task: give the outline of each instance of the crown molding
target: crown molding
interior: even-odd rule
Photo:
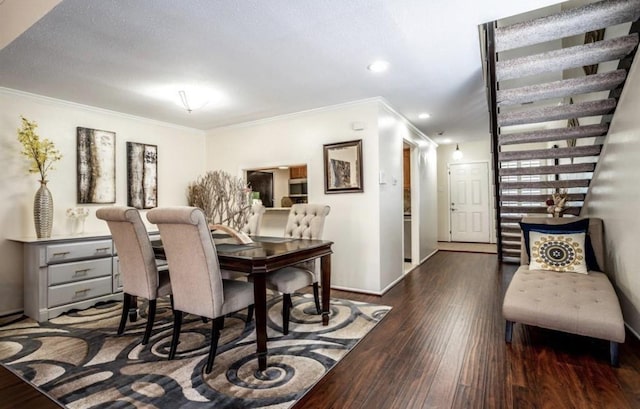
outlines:
[[[12,96],[16,96],[47,104],[81,110],[88,112],[112,116],[152,125],[166,127],[199,134],[203,136],[207,133],[200,129],[188,127],[167,122],[160,121],[144,117],[137,116],[121,112],[106,109],[82,104],[31,93],[23,91],[2,87],[0,87],[0,94]]]

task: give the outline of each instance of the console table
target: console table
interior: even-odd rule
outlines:
[[[123,295],[117,254],[110,234],[104,235],[78,235],[60,236],[44,239],[29,238],[9,239],[23,244],[24,282],[24,314],[40,322],[46,321],[70,310],[88,308],[99,302],[123,299]],[[155,240],[160,236],[151,232],[150,237]]]

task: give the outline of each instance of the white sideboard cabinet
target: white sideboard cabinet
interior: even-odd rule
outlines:
[[[40,322],[48,320],[72,309],[84,309],[92,306],[99,302],[114,300],[122,300],[123,296],[113,243],[110,235],[92,236],[72,236],[43,239],[11,239],[23,243],[24,259],[24,314]]]

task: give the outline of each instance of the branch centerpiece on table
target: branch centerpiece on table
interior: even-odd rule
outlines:
[[[224,225],[239,231],[246,223],[250,213],[251,203],[251,189],[243,179],[235,177],[224,171],[209,171],[188,185],[187,193],[188,205],[201,208],[204,212],[209,225]]]

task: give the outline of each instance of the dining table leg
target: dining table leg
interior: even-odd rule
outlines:
[[[322,322],[323,326],[327,326],[329,322],[330,311],[331,267],[331,255],[330,254],[321,257],[321,274],[322,296]]]
[[[253,275],[255,314],[257,354],[259,370],[262,371],[266,370],[267,366],[267,319],[266,296],[266,284],[265,273]]]

